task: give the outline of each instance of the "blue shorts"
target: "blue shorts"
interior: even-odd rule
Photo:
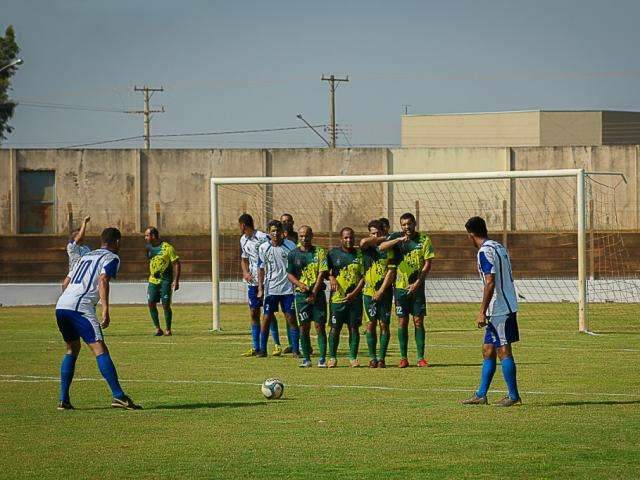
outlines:
[[[270,295],[265,298],[264,303],[264,313],[266,314],[275,313],[279,311],[279,305],[281,308],[283,313],[289,313],[293,314],[294,310],[294,294],[289,294],[287,295]]]
[[[493,344],[496,348],[519,341],[519,334],[517,320],[517,313],[514,312],[506,315],[498,315],[489,317],[485,332],[484,344]]]
[[[263,306],[262,298],[257,297],[258,287],[256,286],[249,286],[247,291],[248,295],[248,302],[250,309],[258,309]]]
[[[56,309],[56,318],[58,327],[65,341],[70,342],[75,341],[81,338],[88,344],[103,340],[103,335],[101,327],[95,316],[85,313],[81,313],[74,310],[60,309]]]

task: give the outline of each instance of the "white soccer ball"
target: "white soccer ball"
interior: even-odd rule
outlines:
[[[270,378],[265,380],[261,387],[262,394],[268,399],[278,399],[282,397],[284,390],[284,385],[282,381],[276,378]]]

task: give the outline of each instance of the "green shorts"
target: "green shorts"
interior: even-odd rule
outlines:
[[[407,317],[410,315],[415,317],[420,316],[424,316],[426,313],[426,301],[424,289],[422,288],[410,295],[403,289],[395,289],[395,294],[396,312],[397,316],[402,318]]]
[[[324,291],[318,293],[315,302],[312,304],[307,303],[308,294],[304,293],[296,292],[294,304],[297,318],[299,323],[301,324],[313,321],[319,324],[326,324],[326,299]]]
[[[160,284],[156,284],[149,282],[147,291],[148,299],[148,303],[155,303],[162,302],[163,305],[171,304],[172,292],[172,281],[162,280]]]
[[[389,294],[383,295],[385,296],[378,301],[374,301],[372,297],[367,295],[363,295],[363,312],[365,321],[379,321],[388,325],[389,325],[391,321],[392,303],[393,297],[390,291]]]
[[[362,325],[362,304],[363,306],[362,296],[358,296],[353,302],[347,303],[331,303],[331,327],[341,327],[344,323],[350,327],[358,327]]]

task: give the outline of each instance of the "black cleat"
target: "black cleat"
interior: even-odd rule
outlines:
[[[57,410],[62,411],[69,410],[73,410],[75,409],[71,403],[70,402],[60,401],[57,407]]]
[[[135,404],[132,399],[125,395],[121,399],[115,398],[112,399],[111,406],[115,408],[121,408],[129,410],[141,410],[142,406]]]

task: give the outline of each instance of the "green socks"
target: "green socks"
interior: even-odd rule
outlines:
[[[417,352],[417,356],[418,360],[424,359],[425,355],[425,330],[424,325],[415,327],[415,337]]]
[[[360,333],[358,327],[355,328],[350,330],[349,346],[350,352],[349,356],[351,360],[357,359],[360,340]]]
[[[153,305],[154,306],[149,306],[149,311],[154,325],[156,329],[160,329],[159,316],[157,306]]]
[[[172,310],[171,305],[163,305],[164,317],[165,317],[166,329],[169,330],[171,329],[172,319]],[[156,311],[156,316],[157,314],[157,309]]]
[[[337,351],[340,339],[340,330],[336,328],[331,328],[329,335],[329,354],[330,358],[337,358]]]
[[[375,329],[371,330],[367,329],[366,334],[366,338],[368,349],[369,356],[372,361],[377,359],[376,355],[377,343],[377,335]]]
[[[318,332],[318,337],[317,339],[319,351],[319,357],[323,359],[326,358],[327,350],[327,335],[325,330],[320,331],[322,332]]]
[[[311,343],[310,336],[309,332],[305,332],[304,335],[301,331],[300,343],[300,347],[302,351],[303,358],[306,360],[310,360]]]
[[[379,359],[381,360],[385,360],[389,343],[390,339],[390,335],[389,333],[381,332],[380,339],[380,355]]]
[[[402,359],[407,359],[408,341],[408,326],[400,326],[398,329],[398,338],[400,350],[400,355]]]

